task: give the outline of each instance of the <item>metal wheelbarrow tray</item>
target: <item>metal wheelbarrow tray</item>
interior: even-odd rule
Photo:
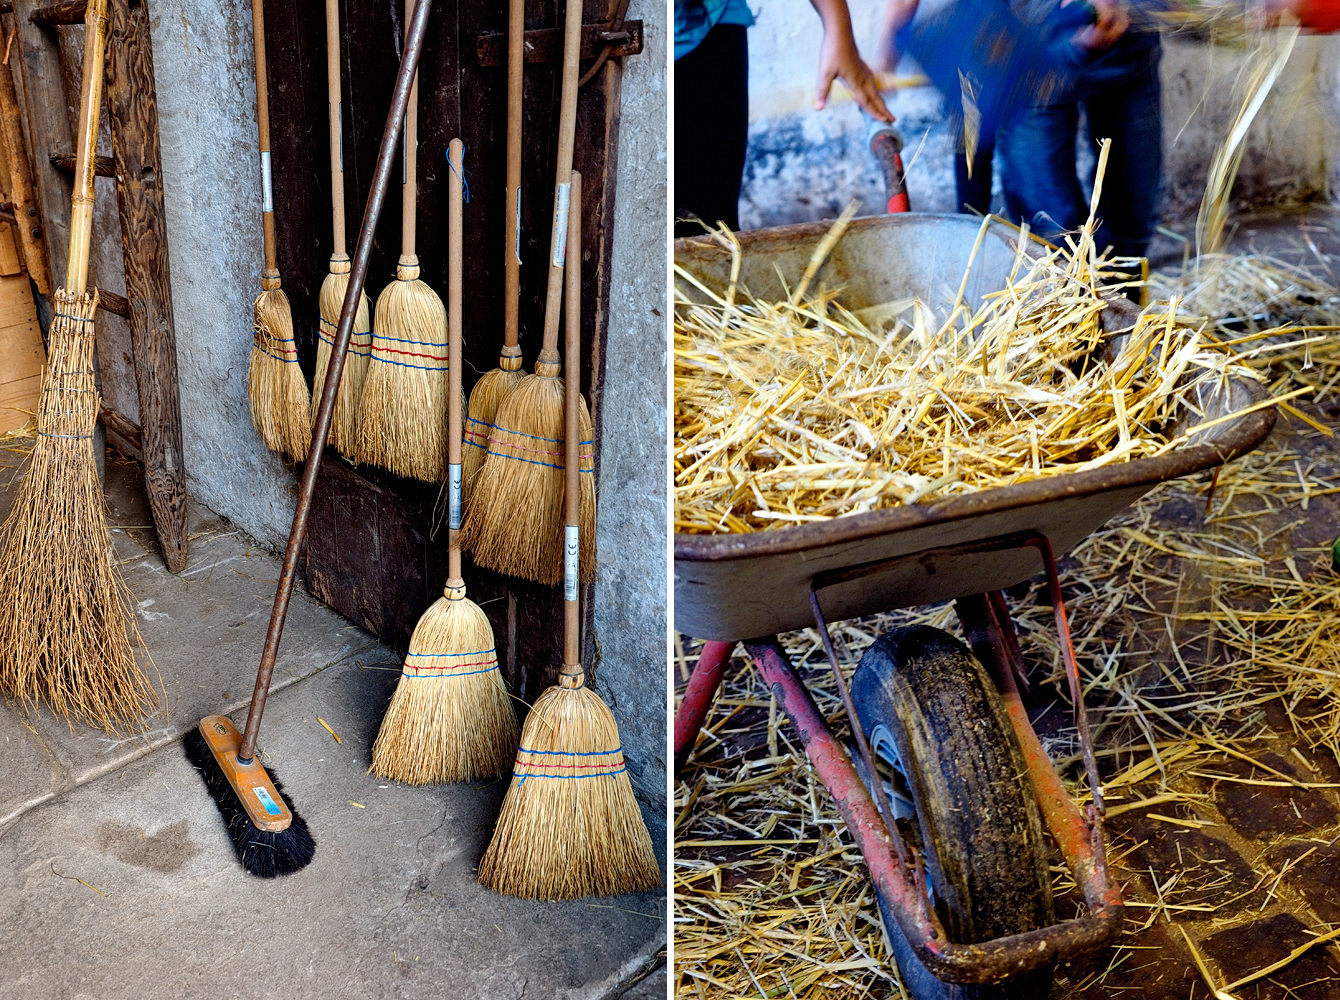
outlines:
[[[749,534],[674,536],[674,614],[676,630],[707,641],[675,719],[676,770],[686,763],[736,641],[743,640],[766,682],[801,734],[812,764],[830,791],[865,860],[880,897],[922,965],[947,983],[997,983],[1104,946],[1119,933],[1122,907],[1120,895],[1107,876],[1102,827],[1102,797],[1054,561],[1159,483],[1220,465],[1255,448],[1274,426],[1275,410],[1267,406],[1210,428],[1166,454],[942,500]],[[873,759],[833,651],[825,621],[954,599],[975,655],[993,679],[1023,756],[1040,812],[1086,899],[1088,916],[992,941],[967,944],[950,942],[928,902],[917,858],[902,844],[883,794],[877,807],[843,747],[832,735],[774,635],[818,625],[867,775],[875,773]],[[855,220],[818,275],[829,287],[842,286],[842,303],[853,310],[918,294],[934,306],[936,291],[956,292],[981,223],[964,216],[905,215]],[[1015,683],[1023,668],[1002,592],[1041,571],[1048,576],[1093,801],[1082,814],[1063,785],[1028,720]],[[794,281],[829,224],[817,223],[739,234],[743,255],[739,284],[761,298],[783,298],[783,280]],[[1015,259],[1017,230],[993,223],[973,263],[967,302],[1001,286]],[[675,261],[710,288],[726,286],[731,258],[707,240],[679,240]],[[1262,401],[1265,392],[1254,383],[1233,379],[1226,392],[1202,401],[1210,418]]]

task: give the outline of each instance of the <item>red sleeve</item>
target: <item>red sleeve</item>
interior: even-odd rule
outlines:
[[[1303,27],[1320,32],[1332,32],[1340,30],[1340,0],[1302,0],[1295,12]]]

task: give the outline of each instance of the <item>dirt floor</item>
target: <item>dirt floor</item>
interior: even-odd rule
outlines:
[[[155,998],[417,998],[442,995],[499,998],[651,998],[665,995],[665,893],[544,904],[500,896],[478,885],[474,871],[490,837],[506,785],[501,782],[415,788],[378,780],[367,773],[371,745],[399,675],[400,655],[298,589],[294,593],[261,736],[260,757],[281,776],[294,807],[309,823],[318,847],[310,867],[274,882],[256,879],[240,869],[217,808],[181,748],[180,734],[205,714],[227,713],[243,724],[273,597],[279,561],[232,525],[194,504],[190,511],[191,563],[179,576],[167,573],[157,552],[138,464],[108,451],[107,488],[115,550],[138,606],[139,625],[160,677],[166,706],[145,735],[119,739],[20,705],[0,703],[0,997],[52,1000]],[[8,513],[25,442],[0,450],[0,517]]]
[[[1163,486],[1085,542],[1062,566],[1062,585],[1074,630],[1107,798],[1108,854],[1127,901],[1125,930],[1115,947],[1058,968],[1050,998],[1197,1000],[1219,989],[1240,1000],[1340,999],[1340,602],[1340,577],[1331,567],[1330,545],[1340,531],[1340,441],[1295,418],[1282,421],[1254,456],[1229,464],[1211,497],[1209,474]],[[738,649],[696,751],[679,779],[676,797],[675,987],[678,996],[898,997],[902,991],[882,934],[865,871],[825,790],[815,779],[793,729]],[[1035,580],[1008,595],[1034,685],[1027,699],[1035,726],[1077,795],[1083,788],[1046,592]],[[1305,263],[1333,283],[1340,245],[1336,212],[1319,210],[1240,221],[1232,247]],[[849,673],[873,639],[892,626],[917,621],[958,632],[953,608],[940,606],[840,624],[833,629],[840,658]],[[834,730],[847,737],[843,712],[813,629],[783,639]],[[1332,390],[1298,407],[1325,428],[1340,426],[1340,398]],[[1053,853],[1058,918],[1080,912],[1070,877]],[[1164,234],[1153,249],[1164,263],[1181,261],[1182,243]],[[1331,348],[1327,363],[1308,367],[1305,378],[1340,376],[1340,353]],[[697,645],[683,638],[676,681],[682,691]]]

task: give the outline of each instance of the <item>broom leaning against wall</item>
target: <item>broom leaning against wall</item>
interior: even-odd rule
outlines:
[[[119,728],[143,729],[145,717],[159,705],[155,691],[136,663],[133,646],[141,644],[130,595],[113,555],[104,496],[99,482],[93,440],[99,405],[93,368],[94,322],[99,293],[86,292],[94,199],[94,169],[107,23],[107,0],[90,0],[85,18],[85,47],[67,275],[64,288],[54,292],[54,317],[48,334],[49,360],[43,372],[35,441],[29,466],[14,507],[0,533],[0,691],[29,703],[43,700],[68,719],[74,715],[113,733]]]

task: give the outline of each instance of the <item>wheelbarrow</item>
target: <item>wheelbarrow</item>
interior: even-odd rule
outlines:
[[[864,858],[904,986],[915,1000],[1045,999],[1056,964],[1108,946],[1121,929],[1123,900],[1107,869],[1103,827],[1103,799],[1055,560],[1159,483],[1215,467],[1256,447],[1274,426],[1274,407],[1262,407],[1210,427],[1167,454],[940,500],[746,535],[675,535],[674,614],[676,630],[705,642],[675,720],[675,771],[686,764],[736,642],[740,640],[790,720]],[[842,290],[842,301],[850,310],[917,295],[932,305],[955,294],[970,259],[969,301],[1003,286],[1016,257],[1017,230],[993,223],[973,259],[980,222],[969,217],[906,214],[855,220],[817,279]],[[1091,798],[1082,810],[1072,799],[1030,723],[1018,689],[1025,672],[1003,592],[1042,571],[1048,584]],[[849,689],[840,670],[826,622],[953,599],[971,649],[946,633],[925,626],[889,632],[865,652]],[[740,284],[761,298],[785,296],[782,281],[800,273],[828,226],[820,223],[741,233]],[[858,750],[854,761],[828,728],[775,634],[817,626]],[[1087,914],[1061,922],[1054,920],[1043,823],[1057,846],[1084,897]],[[675,243],[676,262],[709,288],[724,288],[730,278],[730,257],[704,239]],[[1233,379],[1212,396],[1198,400],[1205,420],[1265,400],[1260,386]]]

